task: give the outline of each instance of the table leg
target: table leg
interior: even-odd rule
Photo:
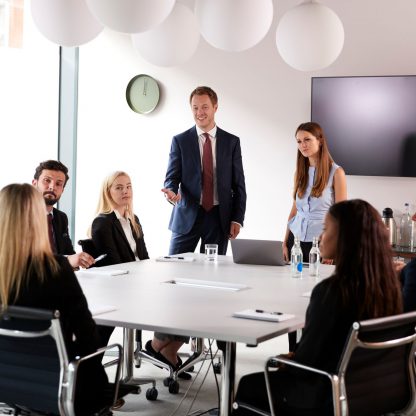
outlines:
[[[138,386],[138,392],[140,392],[140,388],[139,385],[151,383],[154,388],[156,384],[154,379],[148,378],[133,378],[134,362],[134,330],[127,328],[123,328],[123,361],[121,371],[122,375],[121,378],[121,382],[125,384],[134,385]]]
[[[225,355],[223,358],[222,381],[221,386],[220,416],[227,416],[231,415],[232,404],[234,399],[235,377],[236,355],[236,343],[226,341]]]

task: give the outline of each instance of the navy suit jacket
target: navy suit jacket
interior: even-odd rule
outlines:
[[[200,204],[202,188],[202,174],[200,150],[197,132],[195,126],[190,129],[173,137],[166,176],[164,186],[176,193],[180,191],[181,199],[173,209],[169,225],[169,229],[176,233],[187,234],[192,228],[195,222]],[[231,220],[243,225],[246,206],[246,197],[245,182],[239,138],[217,127],[216,142],[216,171],[220,221],[222,230],[228,235]]]
[[[107,256],[95,265],[99,267],[127,262],[135,261],[135,256],[126,237],[123,229],[114,212],[107,214],[101,214],[94,219],[91,231],[93,241],[99,254],[107,254]],[[132,228],[133,236],[136,242],[137,254],[140,260],[148,259],[149,258],[142,232],[139,238]],[[139,225],[141,230],[140,221],[135,217]]]
[[[70,255],[75,254],[72,242],[69,236],[68,225],[68,219],[65,213],[53,207],[53,218],[52,222],[57,252],[57,254],[62,255]]]

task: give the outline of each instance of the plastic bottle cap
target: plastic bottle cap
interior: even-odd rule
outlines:
[[[390,208],[385,208],[383,211],[383,217],[386,218],[393,218],[393,210]]]

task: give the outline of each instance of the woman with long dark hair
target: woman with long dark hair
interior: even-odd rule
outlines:
[[[392,260],[393,256],[385,227],[378,212],[368,203],[362,200],[351,200],[334,204],[326,215],[320,245],[322,256],[335,259],[335,270],[333,275],[317,284],[313,290],[306,314],[304,331],[301,339],[294,352],[289,355],[299,363],[315,367],[328,372],[335,372],[352,324],[356,321],[388,316],[403,313],[402,298],[400,285]],[[331,393],[330,384],[324,377],[311,374],[301,373],[295,369],[286,367],[280,369],[271,375],[271,382],[277,406],[290,415],[323,415],[332,414]],[[264,375],[262,372],[244,376],[241,380],[237,394],[237,399],[269,411]],[[237,410],[236,415],[251,415],[251,411]]]
[[[298,148],[297,155],[296,169],[294,181],[293,199],[294,199],[288,220],[288,225],[283,244],[284,257],[288,262],[295,237],[299,238],[303,254],[304,261],[309,261],[309,252],[312,246],[313,237],[317,237],[321,234],[324,218],[330,206],[335,202],[339,202],[347,198],[346,181],[344,170],[334,162],[329,152],[325,135],[321,126],[314,122],[307,122],[299,125],[295,133]]]

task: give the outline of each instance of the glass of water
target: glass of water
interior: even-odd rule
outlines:
[[[215,262],[217,261],[218,251],[218,244],[205,244],[205,252],[206,260],[208,261]]]

